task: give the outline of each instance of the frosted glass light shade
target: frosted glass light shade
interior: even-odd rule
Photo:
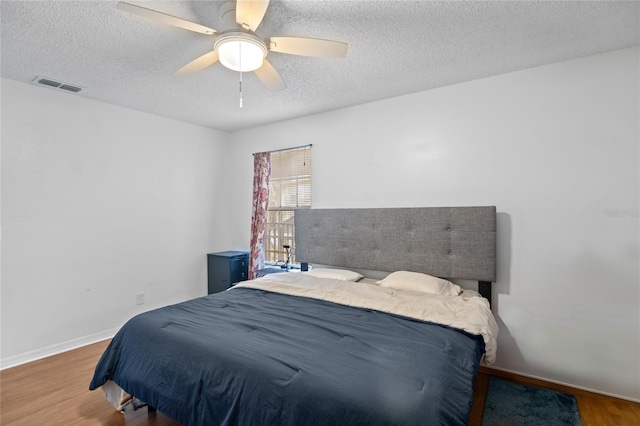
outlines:
[[[235,71],[247,72],[256,70],[262,66],[266,53],[266,49],[264,45],[257,41],[250,38],[240,37],[231,37],[220,40],[216,45],[220,62],[226,67]]]

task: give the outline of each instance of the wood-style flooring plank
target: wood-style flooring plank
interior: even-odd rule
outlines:
[[[148,414],[146,408],[124,415],[113,408],[107,400],[102,390],[89,391],[88,387],[95,367],[109,341],[105,341],[26,364],[0,371],[0,424],[4,426],[68,426],[87,426],[91,425],[114,426],[127,425],[140,426],[145,425],[174,426],[179,424],[158,412]]]

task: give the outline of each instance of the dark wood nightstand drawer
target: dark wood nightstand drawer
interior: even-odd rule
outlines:
[[[248,280],[248,274],[249,253],[245,252],[232,251],[208,254],[208,294],[215,293],[226,290],[232,285],[238,282]]]

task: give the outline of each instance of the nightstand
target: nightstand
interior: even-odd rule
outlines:
[[[248,279],[249,252],[239,251],[224,251],[226,252],[213,253],[207,254],[208,266],[208,294],[216,293],[226,290],[234,284]]]

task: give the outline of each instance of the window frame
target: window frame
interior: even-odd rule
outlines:
[[[272,170],[269,186],[269,200],[263,245],[265,264],[284,264],[289,253],[290,259],[289,264],[295,264],[295,227],[294,220],[295,210],[311,208],[312,191],[311,158],[311,145],[272,152],[271,156]],[[291,163],[285,165],[281,163],[274,167],[274,161],[282,161],[283,156],[288,156]],[[291,248],[288,253],[283,245],[287,245]],[[272,220],[274,216],[278,216],[276,220]],[[282,173],[285,169],[288,173]],[[292,169],[295,173],[291,174]]]

